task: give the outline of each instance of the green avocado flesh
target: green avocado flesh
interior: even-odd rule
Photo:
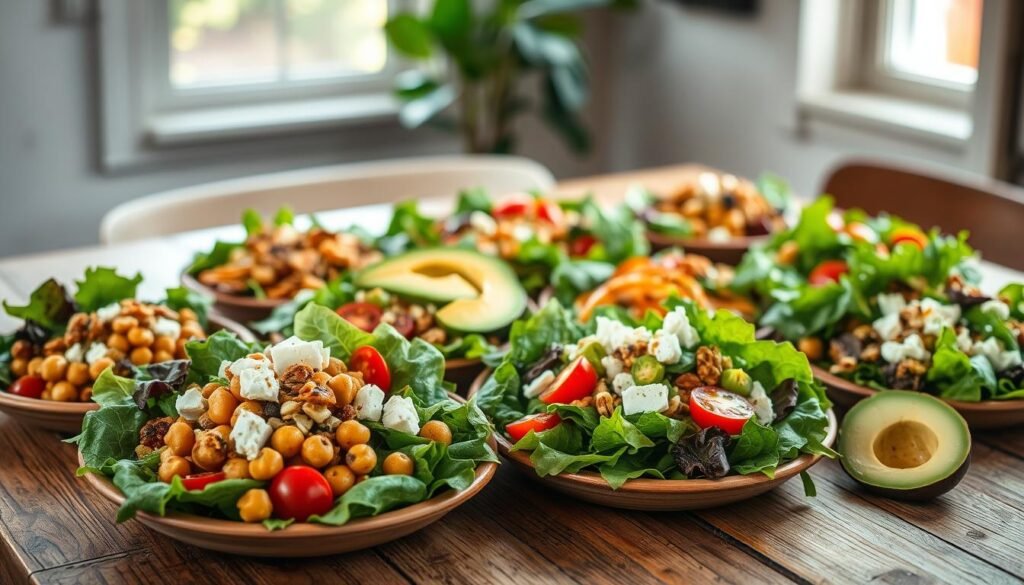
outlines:
[[[969,464],[971,438],[967,423],[951,406],[933,396],[908,391],[883,391],[858,403],[846,414],[840,431],[839,450],[844,468],[851,477],[869,489],[887,496],[905,499],[930,499],[951,489],[963,478]]]
[[[504,261],[469,250],[455,249],[424,249],[403,254],[383,261],[364,270],[356,277],[355,284],[361,288],[380,288],[406,298],[443,305],[435,315],[440,324],[451,330],[468,333],[487,333],[506,327],[524,312],[528,298],[513,270]]]

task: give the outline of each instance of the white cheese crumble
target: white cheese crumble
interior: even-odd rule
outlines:
[[[656,383],[642,386],[631,386],[622,392],[622,402],[623,414],[628,415],[649,412],[660,412],[668,408],[668,387],[663,384]]]
[[[723,226],[717,226],[708,231],[707,237],[710,242],[725,242],[731,240],[731,234],[728,229]]]
[[[981,311],[992,314],[1001,320],[1008,320],[1010,316],[1010,307],[1003,301],[996,299],[991,299],[981,304],[980,307]]]
[[[226,379],[227,370],[232,364],[232,362],[228,360],[222,360],[220,365],[218,369],[218,375],[217,373],[218,378]]]
[[[921,338],[916,334],[912,334],[901,342],[893,341],[887,341],[882,344],[881,349],[881,355],[884,360],[890,363],[898,363],[905,359],[913,359],[921,361],[925,361],[929,358],[930,354],[926,349]]]
[[[682,348],[688,349],[697,345],[701,341],[696,330],[690,323],[687,315],[683,307],[677,307],[665,316],[662,326],[662,330],[668,333],[676,335]]]
[[[115,302],[96,310],[96,315],[101,322],[109,322],[120,314],[121,310],[121,306],[119,302]]]
[[[250,368],[244,369],[239,376],[240,393],[242,397],[251,400],[259,400],[277,403],[280,386],[276,375],[267,360],[258,360],[259,366]]]
[[[374,384],[365,384],[357,393],[353,401],[353,407],[355,408],[357,418],[364,420],[380,421],[385,392]]]
[[[1016,350],[1006,350],[1000,341],[994,337],[990,337],[982,341],[976,342],[971,349],[970,355],[982,355],[986,357],[996,372],[1001,372],[1007,369],[1021,364],[1022,362],[1020,351]]]
[[[469,225],[475,230],[487,236],[494,236],[497,232],[497,222],[488,214],[478,210],[471,213],[469,217]]]
[[[234,425],[230,433],[230,437],[236,452],[250,461],[254,460],[274,431],[267,422],[260,416],[244,409],[240,409]]]
[[[961,308],[957,305],[945,305],[931,298],[926,298],[920,301],[921,312],[924,319],[923,333],[937,335],[946,327],[953,328],[961,317]]]
[[[393,395],[383,407],[382,424],[386,427],[413,435],[418,434],[420,429],[418,414],[410,398]]]
[[[109,350],[107,346],[100,342],[93,342],[89,347],[85,354],[85,359],[87,363],[92,364],[107,356]]]
[[[179,415],[189,421],[196,421],[206,412],[208,405],[207,401],[199,390],[193,387],[187,390],[176,399],[175,403],[175,407]]]
[[[652,333],[644,327],[632,328],[618,321],[598,316],[595,336],[597,340],[605,349],[607,353],[612,353],[618,348],[631,346],[639,344],[646,345],[652,337]]]
[[[307,342],[300,339],[295,335],[269,348],[267,354],[274,363],[274,367],[279,375],[283,375],[288,368],[296,364],[304,364],[316,370],[321,370],[329,366],[330,352],[329,348],[325,348],[322,341],[318,340]]]
[[[765,425],[769,425],[773,422],[774,416],[774,412],[772,402],[761,382],[754,381],[751,388],[750,396],[748,399],[754,410],[758,423]]]
[[[152,327],[155,334],[159,336],[166,336],[176,340],[180,337],[181,325],[178,321],[163,317],[158,317]]]
[[[527,398],[533,398],[538,396],[548,388],[555,379],[556,377],[553,371],[549,370],[546,370],[528,384],[523,386],[523,395]]]
[[[964,353],[970,354],[974,345],[974,341],[971,336],[970,331],[965,327],[960,329],[957,335],[956,342],[958,349]]]
[[[608,379],[614,379],[619,374],[623,372],[624,365],[622,361],[612,356],[605,356],[601,358],[601,364],[605,371],[605,377]]]
[[[661,329],[655,333],[653,338],[648,345],[648,351],[660,362],[664,364],[674,364],[680,361],[682,353],[678,337],[674,334]]]
[[[888,314],[874,321],[872,325],[874,329],[883,340],[889,340],[893,339],[898,335],[901,328],[900,316],[898,312]]]
[[[76,343],[65,351],[64,356],[67,361],[72,363],[84,361],[85,352],[81,344],[82,343]]]
[[[883,315],[898,314],[906,305],[906,301],[902,294],[896,293],[886,294],[888,293],[882,293],[877,296],[876,299],[879,309]]]
[[[625,390],[636,385],[635,380],[629,372],[621,372],[612,379],[612,387],[615,392],[621,395],[623,394]]]

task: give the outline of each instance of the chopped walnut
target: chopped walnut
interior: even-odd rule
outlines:
[[[599,415],[606,417],[610,417],[614,411],[618,403],[621,403],[621,398],[613,396],[610,392],[604,391],[593,396],[593,403],[596,408]]]
[[[875,342],[864,347],[859,356],[861,361],[868,362],[876,362],[881,358],[880,353],[880,345]]]
[[[317,385],[314,381],[309,381],[300,389],[297,399],[310,404],[321,406],[332,406],[336,404],[336,397],[334,391],[329,388]]]
[[[834,374],[846,374],[851,373],[856,369],[857,359],[851,356],[843,356],[830,366],[830,372]]]
[[[157,449],[163,446],[164,437],[175,419],[168,417],[163,417],[147,421],[139,431],[140,440],[140,444],[151,448],[152,449]]]
[[[670,418],[682,418],[689,414],[689,405],[681,396],[677,395],[670,398],[668,406],[662,413],[664,415]]]
[[[716,386],[719,385],[723,368],[722,358],[720,350],[716,347],[712,346],[702,346],[698,348],[696,356],[697,368],[697,374],[703,384]]]
[[[297,394],[312,378],[314,374],[314,368],[299,362],[288,367],[280,378],[280,386],[287,394]]]
[[[702,385],[701,380],[695,372],[688,372],[680,375],[675,379],[674,384],[679,390],[688,392]]]
[[[572,406],[583,407],[589,407],[593,405],[594,401],[594,396],[586,396],[586,397],[573,401],[569,404]]]

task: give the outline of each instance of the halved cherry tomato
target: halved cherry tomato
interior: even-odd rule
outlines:
[[[45,388],[45,382],[41,376],[25,375],[14,381],[9,388],[8,392],[20,396],[32,398],[40,398]]]
[[[845,261],[839,260],[826,260],[817,265],[811,272],[808,279],[809,284],[813,286],[819,286],[839,282],[841,275],[847,273],[849,269]]]
[[[305,522],[312,514],[323,515],[332,508],[334,500],[330,484],[320,472],[310,466],[296,465],[285,468],[275,476],[268,490],[272,505],[274,517],[281,519],[294,519],[299,522]]]
[[[563,210],[556,202],[543,199],[537,199],[534,204],[535,206],[535,212],[538,219],[546,221],[555,226],[562,226],[565,222],[565,218]]]
[[[534,204],[533,198],[525,195],[515,195],[503,199],[495,204],[492,210],[492,214],[495,218],[512,217],[525,215],[530,212]]]
[[[182,478],[183,486],[188,490],[203,490],[207,485],[226,479],[225,472],[205,472],[207,473],[193,474]]]
[[[855,241],[861,242],[874,243],[878,241],[878,235],[871,227],[864,223],[860,222],[853,222],[846,225],[845,232]]]
[[[361,346],[352,353],[349,362],[349,367],[362,373],[364,382],[374,384],[386,392],[391,388],[391,377],[388,365],[378,350],[371,346]]]
[[[836,232],[840,232],[844,229],[845,223],[843,216],[839,213],[834,211],[826,217],[826,221],[831,228]]]
[[[715,386],[700,386],[691,391],[689,404],[691,417],[700,428],[705,428],[715,426],[732,435],[739,435],[745,423],[755,414],[752,406],[744,397]]]
[[[364,331],[371,332],[380,324],[382,313],[382,309],[378,306],[372,303],[366,302],[352,302],[343,305],[336,310],[336,313],[343,318]]]
[[[593,236],[588,234],[584,234],[572,240],[569,245],[570,251],[570,255],[574,257],[582,257],[587,255],[593,246],[597,243],[597,239]]]
[[[553,428],[562,422],[560,418],[556,413],[539,413],[541,414],[528,415],[518,420],[508,424],[505,430],[514,443],[519,441],[531,431],[539,432]]]
[[[399,333],[408,339],[412,338],[415,332],[415,321],[408,313],[396,313],[393,321],[391,324]]]
[[[927,236],[919,230],[913,228],[906,227],[902,228],[898,228],[892,231],[889,238],[892,245],[894,247],[901,243],[909,243],[914,245],[923,250],[928,242]]]
[[[592,394],[598,382],[598,376],[592,364],[583,356],[579,356],[565,368],[564,368],[548,389],[539,396],[540,401],[549,404],[554,403],[567,404]]]

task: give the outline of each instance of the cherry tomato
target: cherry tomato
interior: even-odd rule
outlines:
[[[382,309],[378,306],[372,303],[364,302],[352,302],[341,306],[336,310],[337,314],[362,330],[368,332],[372,332],[381,321]]]
[[[534,202],[533,198],[525,195],[515,195],[503,199],[495,204],[492,210],[492,215],[496,218],[514,217],[525,215],[530,212],[533,207]]]
[[[928,242],[927,236],[919,230],[907,227],[899,228],[892,231],[889,238],[892,245],[894,247],[902,243],[909,243],[916,246],[920,249],[924,249]]]
[[[281,519],[294,519],[299,522],[305,522],[312,514],[322,515],[329,511],[333,504],[333,494],[329,481],[318,471],[310,466],[296,465],[285,468],[275,476],[268,490],[273,508],[274,517]]]
[[[811,272],[808,279],[809,283],[813,286],[819,286],[839,282],[840,276],[848,272],[849,268],[845,261],[839,260],[826,260],[817,265]]]
[[[548,389],[540,395],[539,400],[547,404],[555,403],[566,404],[591,395],[598,382],[598,376],[593,366],[585,356],[580,356],[564,368]]]
[[[403,313],[396,313],[394,320],[391,324],[399,333],[408,339],[412,338],[415,332],[415,321],[409,314]]]
[[[541,414],[528,415],[518,420],[508,424],[505,430],[514,443],[519,441],[531,431],[539,432],[550,429],[558,425],[561,421],[560,417],[554,413],[539,413]]]
[[[26,375],[19,378],[9,387],[8,392],[24,397],[35,398],[39,398],[45,389],[45,382],[41,376]]]
[[[386,392],[391,388],[391,377],[388,365],[378,350],[371,346],[363,346],[358,348],[353,352],[349,361],[349,367],[362,373],[364,382],[374,384]]]
[[[691,417],[700,428],[705,428],[715,426],[732,435],[739,435],[745,423],[755,414],[752,406],[744,397],[715,386],[700,386],[691,391],[689,404]]]
[[[845,231],[854,241],[872,243],[878,242],[878,234],[870,227],[868,225],[861,222],[852,222],[845,227]]]
[[[574,257],[582,257],[587,255],[593,246],[597,243],[597,239],[593,235],[585,234],[573,239],[570,243],[570,255]]]
[[[564,213],[560,206],[555,202],[543,199],[537,199],[534,204],[535,206],[535,212],[538,219],[545,221],[555,226],[562,226],[565,222],[565,218]]]
[[[843,230],[845,225],[845,221],[843,217],[840,213],[834,211],[827,216],[826,221],[831,228],[836,232],[839,232]]]
[[[223,480],[226,476],[224,472],[208,472],[204,473],[188,475],[182,479],[182,483],[187,490],[202,490],[208,485]]]

